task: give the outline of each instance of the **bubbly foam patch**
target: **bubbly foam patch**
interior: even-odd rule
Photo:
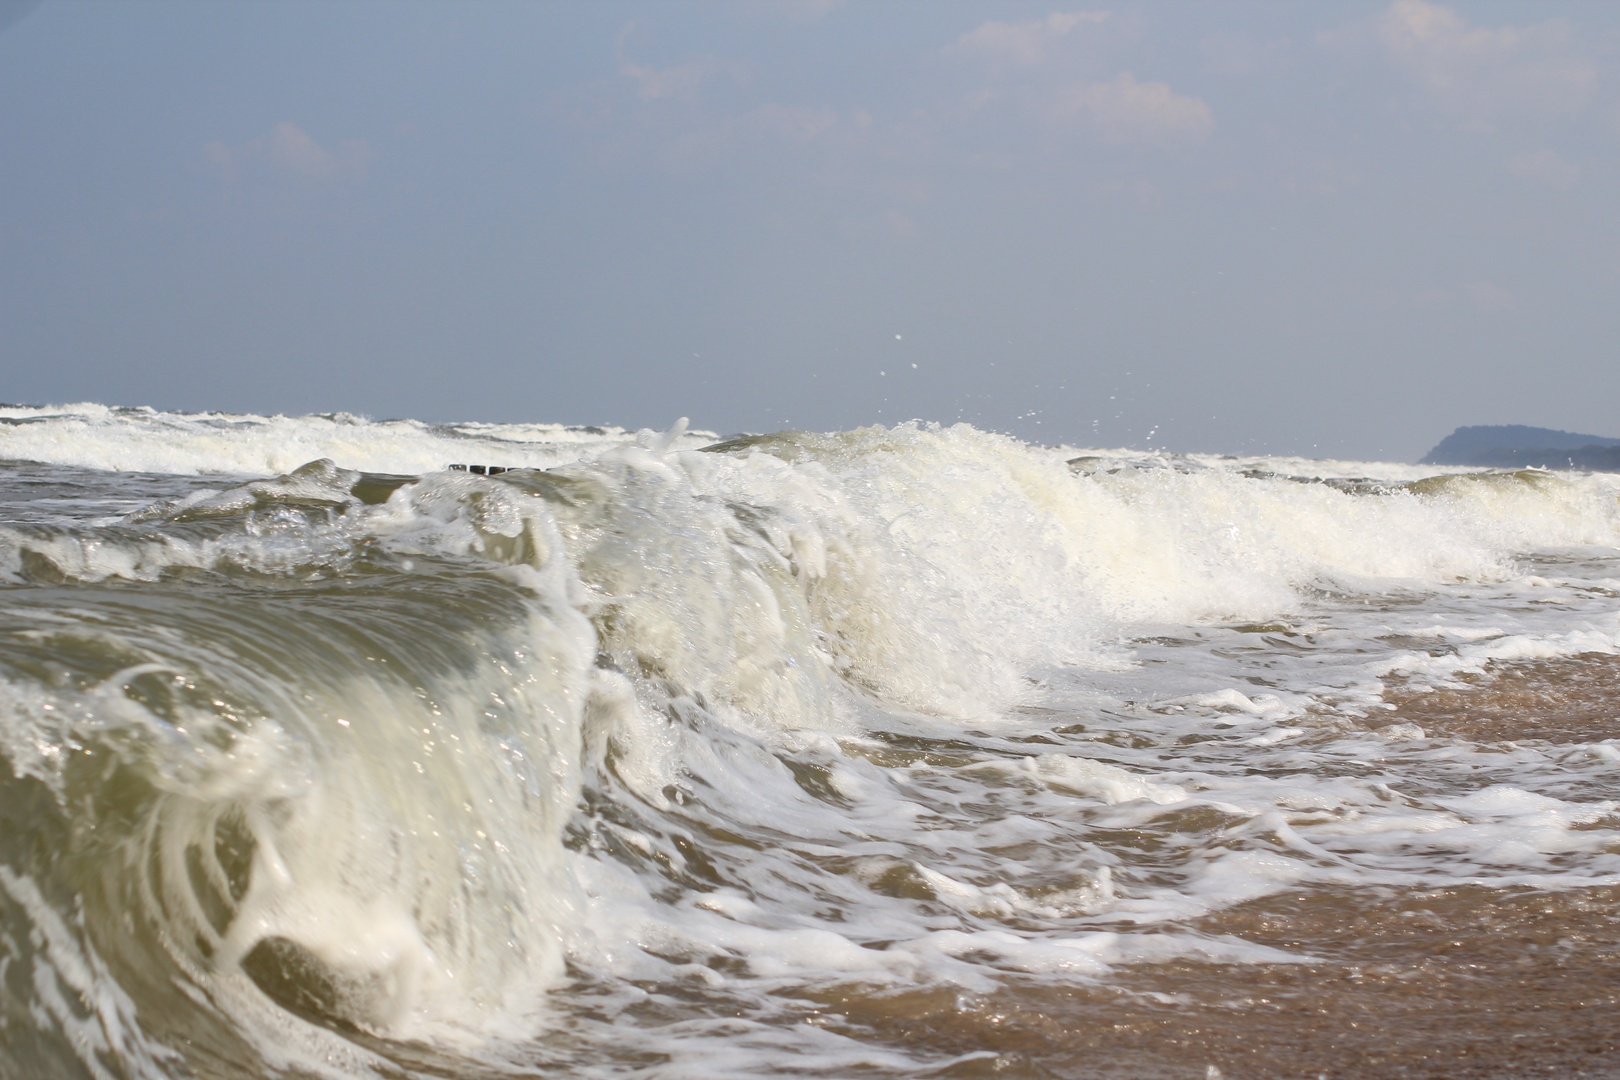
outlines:
[[[542,468],[574,460],[599,448],[615,445],[629,437],[621,428],[586,428],[556,424],[429,423],[415,420],[376,420],[344,413],[290,417],[218,413],[173,413],[144,408],[116,408],[87,403],[37,408],[0,407],[0,459],[48,462],[102,470],[237,476],[264,476],[288,473],[308,461],[328,457],[348,468],[373,472],[415,474],[444,468],[453,463]],[[695,432],[679,438],[689,447],[713,441],[713,432]]]
[[[1218,914],[1275,897],[1449,889],[1563,890],[1620,883],[1614,746],[1573,732],[1564,741],[1450,739],[1390,689],[1440,683],[1459,696],[1503,665],[1560,665],[1617,653],[1614,478],[1478,473],[1431,478],[1319,463],[1078,455],[959,426],[775,434],[708,449],[680,430],[627,434],[301,418],[181,417],[84,408],[70,415],[14,410],[7,432],[78,433],[85,445],[180,454],[142,466],[198,471],[209,454],[254,477],[169,486],[144,510],[0,528],[1,749],[14,771],[52,782],[64,814],[103,805],[84,908],[107,942],[138,942],[277,1066],[335,1076],[553,1067],[584,1075],[745,1075],[814,1067],[915,1075],[946,1055],[826,1029],[839,1003],[972,1002],[1113,986],[1126,969],[1325,965],[1330,959],[1219,929]],[[488,477],[423,465],[451,444],[512,452],[516,471]],[[299,458],[268,469],[278,432]]]

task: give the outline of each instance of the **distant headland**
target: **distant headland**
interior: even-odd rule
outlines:
[[[1620,438],[1609,438],[1520,425],[1460,426],[1431,451],[1419,464],[1476,466],[1502,468],[1522,468],[1533,467],[1553,469],[1620,472]]]

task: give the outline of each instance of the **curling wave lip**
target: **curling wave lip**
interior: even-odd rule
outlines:
[[[1527,890],[1580,900],[1620,886],[1612,739],[1579,701],[1546,739],[1502,711],[1548,679],[1595,688],[1620,648],[1620,480],[1600,476],[1424,471],[1389,466],[1036,448],[961,425],[742,436],[352,419],[198,416],[80,407],[12,416],[0,502],[0,803],[14,824],[0,841],[0,956],[16,976],[0,1001],[10,1031],[0,1071],[73,1075],[510,1075],[549,1067],[587,1076],[639,1075],[656,1063],[722,1077],[799,1070],[904,1075],[979,1062],[999,1014],[1044,1068],[1079,1050],[1032,1019],[1067,1002],[1079,1033],[1116,1003],[1185,994],[1187,1008],[1223,1008],[1198,987],[1330,971],[1338,948],[1320,934],[1289,943],[1254,912],[1289,903],[1416,912],[1426,895],[1476,896],[1510,914]],[[275,439],[319,453],[268,468]],[[1456,719],[1488,699],[1494,727]]]

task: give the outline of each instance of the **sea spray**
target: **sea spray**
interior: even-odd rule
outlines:
[[[1051,451],[961,425],[737,438],[581,430],[299,418],[198,417],[127,410],[16,410],[0,453],[119,461],[148,475],[19,462],[0,533],[0,737],[9,837],[0,847],[6,1069],[85,1076],[516,1075],[544,1066],[595,1076],[703,1067],[709,1076],[862,1069],[907,1075],[964,1051],[868,1040],[854,1014],[943,992],[965,1010],[1012,987],[1105,985],[1132,965],[1302,965],[1313,956],[1195,927],[1194,921],[1287,890],[1438,887],[1595,888],[1620,877],[1608,745],[1472,747],[1391,722],[1385,692],[1414,677],[1444,683],[1502,660],[1617,653],[1614,478],[1476,473],[1431,479],[1396,467]],[[233,479],[282,436],[313,432],[337,455]],[[514,469],[487,477],[441,467],[479,458]]]

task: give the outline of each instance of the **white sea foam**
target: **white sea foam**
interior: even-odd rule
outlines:
[[[47,781],[73,806],[86,746],[129,763],[151,794],[112,878],[136,882],[132,912],[162,927],[186,978],[231,1015],[269,1063],[339,1075],[365,1074],[375,1058],[273,1001],[250,957],[267,941],[286,941],[344,991],[320,1007],[380,1038],[499,1058],[504,1040],[547,1034],[509,1055],[517,1063],[586,1041],[581,1075],[624,1073],[614,1052],[673,1054],[672,1076],[721,1047],[709,1076],[819,1060],[914,1074],[918,1061],[772,1021],[782,1002],[837,986],[993,993],[1010,978],[1094,982],[1127,965],[1291,963],[1312,959],[1181,925],[1272,892],[1320,888],[1565,887],[1620,882],[1620,805],[1609,798],[1620,753],[1608,743],[1475,745],[1387,716],[1386,682],[1440,682],[1499,663],[1620,652],[1615,596],[1620,480],[1606,476],[1470,473],[1444,476],[1363,464],[1084,455],[957,426],[771,436],[700,453],[698,435],[307,418],[195,417],[77,407],[7,413],[0,456],[95,468],[242,473],[121,517],[0,526],[0,573],[9,582],[0,745],[14,773]],[[636,1018],[689,998],[722,1003],[665,1028]],[[612,1036],[564,1016],[572,985]],[[531,466],[494,477],[444,471],[445,462]],[[238,833],[253,850],[251,874],[229,863]],[[406,475],[367,490],[357,470]]]
[[[625,430],[548,424],[430,423],[414,420],[376,420],[344,413],[290,417],[219,413],[188,414],[83,403],[44,407],[0,406],[0,459],[56,463],[100,470],[234,476],[267,476],[286,473],[311,460],[329,457],[345,467],[373,472],[413,474],[441,469],[452,463],[541,468],[572,461],[594,449],[623,443]],[[715,440],[712,432],[692,432],[681,443],[694,446]]]

